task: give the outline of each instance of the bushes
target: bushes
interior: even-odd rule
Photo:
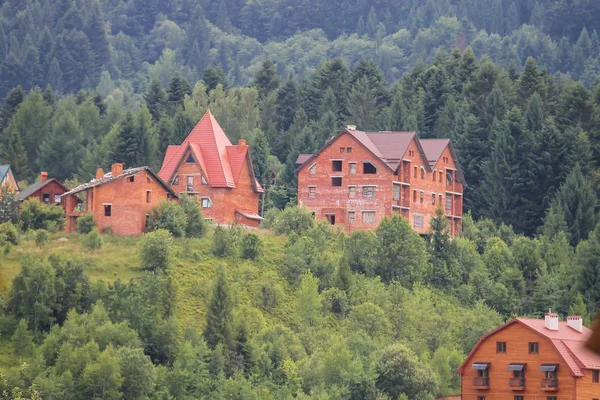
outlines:
[[[19,241],[19,236],[18,231],[16,226],[10,222],[6,222],[0,225],[0,236],[3,236],[5,241],[13,245],[18,245]]]
[[[100,235],[97,229],[95,229],[90,232],[87,235],[84,240],[84,247],[89,250],[93,251],[101,248],[103,243],[102,237]]]
[[[315,222],[312,213],[309,209],[302,207],[288,207],[277,215],[274,220],[272,228],[277,234],[288,234],[293,232],[298,234],[302,234],[304,233],[314,226]]]
[[[181,199],[181,206],[173,201],[164,200],[160,205],[152,209],[148,218],[148,225],[149,231],[154,231],[160,229],[166,229],[175,237],[180,237],[197,238],[202,237],[206,233],[207,225],[202,215],[200,205],[197,199],[184,195]]]
[[[27,199],[22,204],[20,220],[24,231],[31,229],[44,229],[51,232],[55,232],[63,229],[65,224],[65,215],[64,210],[60,207],[44,204],[37,199]]]
[[[263,244],[260,238],[257,234],[253,233],[248,233],[243,237],[241,246],[242,248],[242,257],[246,259],[255,260],[259,259],[262,255],[263,248]]]
[[[81,234],[88,234],[94,230],[94,229],[97,225],[92,214],[90,213],[86,213],[77,219],[77,232]]]
[[[43,247],[46,245],[49,236],[47,231],[42,229],[41,229],[36,232],[35,237],[35,242],[37,247]]]
[[[155,231],[145,234],[142,238],[139,247],[141,268],[145,270],[155,271],[160,270],[166,270],[171,262],[173,255],[172,245],[173,239],[169,231],[165,229],[159,229]]]
[[[181,206],[185,214],[187,221],[185,232],[186,237],[191,238],[199,238],[205,235],[208,223],[205,221],[201,211],[201,205],[197,198],[184,195],[181,198]]]
[[[222,257],[227,256],[233,255],[235,252],[235,244],[232,237],[230,230],[224,228],[218,225],[214,233],[212,247],[212,251],[214,255]]]

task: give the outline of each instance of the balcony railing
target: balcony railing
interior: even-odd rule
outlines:
[[[475,387],[484,388],[488,388],[489,386],[489,378],[487,377],[475,377],[473,380],[473,386]]]
[[[526,385],[526,381],[525,378],[512,378],[510,379],[509,380],[509,387],[513,388],[514,389],[524,389]]]
[[[541,379],[541,388],[545,390],[550,390],[550,391],[554,390],[558,390],[558,379],[552,378]]]

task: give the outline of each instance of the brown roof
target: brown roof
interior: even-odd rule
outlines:
[[[296,161],[296,165],[300,165],[307,161],[308,159],[312,158],[313,154],[299,154],[297,159]]]
[[[465,185],[465,181],[461,166],[455,152],[450,139],[420,139],[419,142],[420,142],[428,162],[431,168],[433,169],[439,160],[442,154],[446,147],[449,147],[451,153],[455,163],[457,171],[457,180]]]
[[[584,326],[581,333],[568,326],[567,322],[560,321],[558,330],[550,330],[545,328],[545,319],[515,318],[485,335],[480,339],[458,370],[457,373],[462,374],[475,352],[486,339],[501,330],[515,323],[519,323],[547,338],[551,341],[555,348],[569,368],[573,376],[583,376],[583,370],[588,369],[600,369],[600,355],[593,352],[584,345],[593,332]]]
[[[68,191],[67,187],[55,178],[51,178],[43,182],[39,181],[31,185],[19,193],[15,198],[16,201],[23,201],[33,194],[52,182],[56,182],[60,186],[66,191]]]

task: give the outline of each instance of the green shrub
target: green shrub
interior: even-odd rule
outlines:
[[[158,270],[166,270],[170,265],[173,254],[172,244],[173,240],[171,233],[165,229],[160,229],[143,235],[139,247],[141,268],[145,270],[157,271]]]
[[[36,232],[35,238],[35,242],[37,247],[43,247],[46,245],[49,236],[48,231],[41,229]]]
[[[163,200],[160,204],[152,209],[148,217],[147,225],[150,232],[164,229],[170,232],[173,237],[182,237],[185,235],[188,222],[186,215],[182,207],[174,201]]]
[[[19,241],[19,234],[16,226],[10,222],[5,222],[7,223],[0,224],[0,234],[3,234],[7,242],[14,245],[18,245]]]
[[[231,230],[224,228],[218,225],[214,233],[212,247],[212,251],[214,255],[221,257],[230,256],[235,253],[235,244],[234,236]]]
[[[103,241],[97,229],[93,229],[92,231],[88,233],[84,240],[84,247],[92,251],[99,249],[102,247]]]
[[[35,229],[34,230],[40,229],[57,231],[63,229],[66,221],[64,210],[60,207],[52,205],[45,204],[39,201],[39,199],[28,199],[22,203],[20,220],[23,230]]]
[[[242,257],[246,259],[255,260],[259,259],[262,255],[263,247],[262,241],[258,235],[254,233],[248,233],[243,237],[241,246],[242,250]]]
[[[181,206],[186,216],[187,224],[186,223],[185,234],[187,238],[199,238],[204,236],[207,230],[207,222],[205,221],[201,211],[201,205],[197,198],[186,195],[181,196]]]
[[[272,228],[277,234],[288,234],[293,232],[300,235],[304,233],[314,226],[315,224],[314,218],[311,211],[304,207],[294,206],[292,207],[288,207],[276,216]]]
[[[95,220],[92,214],[90,213],[86,213],[78,218],[77,221],[77,232],[81,234],[88,234],[94,230],[94,229],[97,225]]]
[[[273,229],[274,222],[277,216],[282,212],[280,209],[276,208],[272,208],[264,212],[262,223],[261,221],[261,227],[267,229]]]

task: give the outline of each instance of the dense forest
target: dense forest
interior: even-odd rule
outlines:
[[[26,201],[19,216],[9,194],[3,193],[0,205],[0,399],[313,399],[424,400],[461,391],[455,369],[481,335],[514,315],[540,317],[549,307],[563,315],[582,314],[587,324],[600,307],[600,226],[597,222],[600,185],[600,6],[593,0],[298,1],[292,0],[0,0],[0,163],[10,163],[22,186],[35,181],[42,170],[72,186],[92,178],[97,168],[121,161],[128,167],[147,165],[159,169],[167,145],[180,143],[209,107],[233,143],[242,138],[250,144],[256,175],[266,190],[264,227],[275,233],[205,227],[197,202],[183,198],[181,205],[163,204],[151,214],[150,233],[139,239],[116,238],[93,229],[93,218],[82,224],[79,235],[61,235],[65,215],[41,204]],[[313,221],[309,212],[295,207],[297,154],[314,151],[348,123],[365,130],[415,130],[423,138],[448,137],[453,140],[466,180],[463,234],[450,240],[443,216],[433,219],[430,237],[419,237],[400,217],[383,221],[376,232],[345,234]]]

